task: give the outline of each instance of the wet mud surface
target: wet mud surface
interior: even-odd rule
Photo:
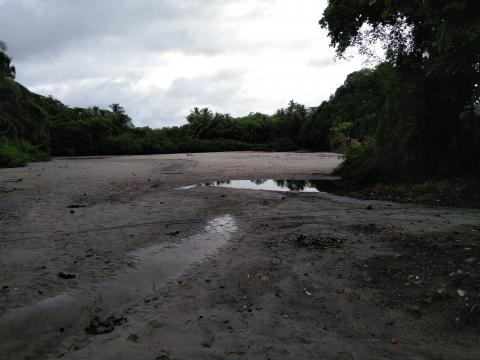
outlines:
[[[265,191],[212,187],[176,188],[223,179],[324,179],[339,161],[335,154],[297,154],[226,153],[214,154],[55,160],[23,169],[0,170],[0,318],[0,359],[435,359],[477,359],[480,352],[480,211],[471,209],[456,209],[358,200],[323,193]]]

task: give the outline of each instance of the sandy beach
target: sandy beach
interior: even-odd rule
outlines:
[[[213,187],[182,187],[218,180],[297,180],[334,179],[330,174],[341,161],[339,153],[279,153],[231,152],[221,153],[75,158],[61,158],[16,169],[0,169],[0,359],[239,359],[478,359],[480,348],[480,312],[478,280],[480,272],[480,211],[358,200],[320,192],[259,191]]]

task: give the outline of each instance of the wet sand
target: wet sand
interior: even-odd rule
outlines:
[[[306,153],[234,153],[59,159],[21,169],[0,169],[0,359],[40,359],[45,358],[92,359],[477,359],[480,352],[479,330],[476,304],[480,301],[476,273],[480,274],[480,215],[479,210],[437,208],[372,201],[363,201],[321,193],[301,193],[202,187],[178,188],[214,180],[276,179],[291,180],[332,178],[328,175],[341,162],[338,154]],[[461,270],[459,283],[450,283],[452,271]],[[449,297],[428,295],[444,287]]]

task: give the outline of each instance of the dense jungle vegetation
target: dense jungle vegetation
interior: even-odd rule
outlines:
[[[361,182],[388,180],[419,180],[430,178],[477,175],[480,169],[480,2],[473,0],[456,1],[432,0],[330,0],[319,24],[327,30],[339,57],[343,56],[348,48],[355,47],[366,55],[375,56],[372,49],[379,44],[384,47],[385,59],[376,67],[352,73],[330,98],[317,107],[306,107],[293,101],[273,114],[252,113],[238,118],[195,107],[188,116],[186,126],[156,129],[134,127],[131,120],[120,105],[114,103],[109,109],[89,108],[71,108],[52,98],[33,94],[15,81],[15,72],[4,43],[0,43],[0,166],[20,166],[29,161],[44,159],[52,155],[141,154],[243,150],[288,151],[302,149],[316,151],[346,151],[346,160],[338,172],[346,178]]]

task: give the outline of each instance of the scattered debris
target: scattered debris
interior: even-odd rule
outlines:
[[[233,349],[228,349],[225,351],[225,355],[228,356],[232,355],[236,355],[240,356],[245,355],[245,352],[241,350]]]
[[[465,297],[466,295],[466,291],[461,289],[459,289],[458,288],[457,293],[460,297]]]
[[[343,244],[343,239],[332,237],[334,236],[320,236],[308,235],[302,234],[297,238],[295,242],[297,246],[304,247],[311,249],[317,249],[324,250],[328,248],[340,248]]]
[[[171,351],[161,350],[161,354],[156,357],[155,360],[169,360],[171,359],[170,354],[171,356]]]
[[[342,289],[343,294],[345,294],[347,296],[353,296],[353,289],[351,288],[346,288]]]
[[[371,235],[385,233],[389,233],[394,232],[395,229],[392,227],[384,227],[372,223],[368,224],[355,224],[348,227],[348,229],[358,235]]]
[[[155,320],[153,320],[148,323],[148,325],[153,329],[158,329],[162,327],[162,325],[159,321]]]

